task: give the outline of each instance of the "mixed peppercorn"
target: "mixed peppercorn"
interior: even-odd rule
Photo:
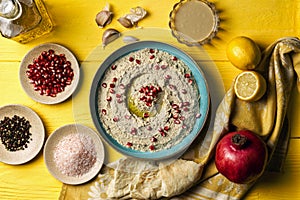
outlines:
[[[4,117],[4,119],[0,121],[0,136],[2,144],[3,144],[8,151],[14,151],[23,150],[28,147],[28,143],[32,140],[30,131],[31,125],[29,121],[23,117],[17,116],[19,115],[14,115],[12,118],[8,117]]]

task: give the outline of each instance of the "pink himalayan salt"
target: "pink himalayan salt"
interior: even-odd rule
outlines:
[[[87,173],[92,168],[95,163],[97,159],[96,154],[94,143],[90,137],[86,135],[79,133],[74,134],[70,134],[63,137],[56,146],[54,150],[54,161],[57,167],[62,174],[69,176],[79,177]]]

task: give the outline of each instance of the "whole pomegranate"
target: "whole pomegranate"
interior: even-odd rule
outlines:
[[[216,148],[215,163],[217,168],[219,172],[232,182],[242,184],[248,183],[258,178],[263,172],[266,165],[267,161],[268,154],[266,144],[257,135],[252,132],[248,130],[240,130],[242,131],[231,132],[225,135],[218,143]]]

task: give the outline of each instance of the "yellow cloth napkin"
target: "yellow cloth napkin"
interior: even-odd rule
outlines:
[[[230,130],[241,129],[248,129],[260,135],[266,142],[270,151],[269,161],[267,170],[273,170],[280,171],[288,148],[289,135],[288,122],[286,119],[286,113],[293,84],[297,81],[298,90],[300,91],[300,41],[296,38],[283,38],[270,45],[264,52],[263,57],[258,70],[266,78],[268,86],[268,90],[264,97],[259,101],[250,103],[237,99],[232,87],[228,90],[218,108],[216,113],[213,131],[209,132],[203,137],[194,142],[188,150],[181,158],[169,163],[152,163],[144,161],[134,161],[130,159],[121,159],[104,167],[99,175],[92,181],[86,184],[78,186],[63,185],[60,197],[61,200],[78,199],[88,199],[92,200],[109,199],[137,199],[141,198],[152,199],[167,197],[173,197],[170,199],[186,199],[190,197],[202,199],[241,199],[254,183],[248,184],[236,184],[229,181],[216,170],[213,159],[215,146],[219,139]],[[181,173],[176,173],[179,168]],[[114,191],[113,195],[110,191]]]

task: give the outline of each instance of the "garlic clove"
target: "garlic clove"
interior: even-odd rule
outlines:
[[[139,39],[135,37],[131,36],[124,36],[123,38],[123,42],[126,43],[131,43],[139,41]]]
[[[102,37],[102,45],[103,47],[107,46],[107,45],[121,36],[121,33],[115,29],[110,28],[110,29],[105,30]]]
[[[141,20],[142,19],[147,15],[147,11],[141,7],[137,6],[139,7],[131,8],[130,11],[131,13],[126,15],[126,18],[130,20],[132,20],[130,21],[134,24]]]
[[[126,28],[130,28],[133,27],[133,23],[128,19],[124,17],[122,17],[117,20],[117,21]]]
[[[112,20],[113,14],[109,9],[109,4],[107,4],[103,9],[103,10],[98,13],[97,14],[95,20],[97,24],[100,28],[104,28],[106,25],[110,24]]]

